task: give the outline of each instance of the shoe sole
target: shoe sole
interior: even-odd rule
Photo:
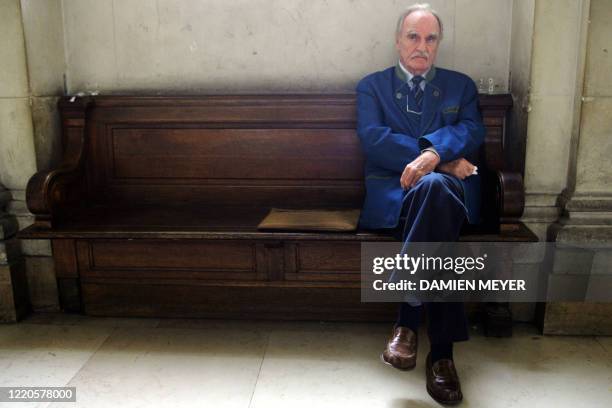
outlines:
[[[415,364],[407,367],[398,367],[389,362],[387,362],[384,358],[383,353],[381,353],[380,358],[381,362],[382,362],[386,365],[390,366],[398,370],[403,371],[409,371],[415,368],[416,364],[416,361]]]
[[[432,399],[441,404],[448,405],[456,405],[461,403],[463,399],[457,400],[444,400],[434,397],[434,396],[428,385],[426,385],[426,388],[428,393]]]

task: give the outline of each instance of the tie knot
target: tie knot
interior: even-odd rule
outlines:
[[[414,76],[411,80],[412,85],[418,87],[420,87],[421,82],[425,79],[421,76]]]

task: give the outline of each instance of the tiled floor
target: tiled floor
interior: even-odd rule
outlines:
[[[94,318],[74,315],[37,314],[16,325],[0,325],[0,386],[74,386],[77,390],[77,403],[0,403],[1,407],[190,407],[251,407],[255,408],[294,407],[360,407],[421,408],[439,406],[425,392],[424,359],[428,346],[424,332],[420,333],[420,352],[417,368],[409,372],[401,372],[380,363],[379,356],[390,328],[382,324],[256,322],[203,320]],[[471,341],[456,345],[455,356],[465,396],[463,407],[612,407],[612,337],[542,337],[531,326],[517,325],[512,339],[495,339],[483,337],[478,328],[473,328]]]

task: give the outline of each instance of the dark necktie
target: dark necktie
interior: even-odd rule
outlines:
[[[416,110],[420,112],[422,108],[423,91],[420,84],[425,79],[421,76],[414,76],[411,80],[412,87],[411,91],[415,104]]]

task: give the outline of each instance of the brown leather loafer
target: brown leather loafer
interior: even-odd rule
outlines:
[[[429,394],[433,399],[442,404],[457,404],[462,401],[463,397],[458,376],[453,361],[449,359],[441,359],[432,364],[430,354],[427,355],[426,370],[427,390]]]
[[[389,340],[386,347],[381,356],[383,362],[401,370],[409,370],[414,368],[416,364],[417,350],[417,336],[412,330],[406,327],[399,326],[393,328],[392,336]]]

